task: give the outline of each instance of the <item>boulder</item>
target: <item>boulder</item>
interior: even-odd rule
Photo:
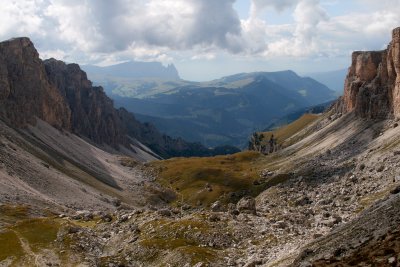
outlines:
[[[392,194],[396,194],[400,193],[400,185],[396,187],[389,192]]]
[[[239,201],[236,205],[236,209],[240,212],[247,213],[256,214],[256,203],[254,198],[249,196],[246,196],[239,200]]]
[[[168,209],[161,209],[160,211],[159,209],[157,213],[162,216],[169,217],[172,215],[171,211]]]
[[[213,212],[216,212],[223,211],[223,207],[220,201],[216,201],[210,206],[212,207],[210,207]]]

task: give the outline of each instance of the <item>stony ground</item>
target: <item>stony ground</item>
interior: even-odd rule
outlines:
[[[167,195],[156,183],[155,173],[145,166],[127,161],[118,164],[145,180],[134,182],[144,193],[151,191],[154,199],[151,205],[139,207],[125,202],[123,198],[112,198],[102,209],[79,207],[64,209],[39,209],[14,200],[3,198],[0,219],[3,230],[0,234],[0,241],[13,240],[15,248],[7,253],[0,245],[0,266],[32,266],[32,262],[39,266],[65,266],[70,265],[93,266],[290,266],[350,266],[356,263],[360,266],[399,266],[400,184],[400,129],[395,121],[350,123],[352,118],[326,118],[311,126],[313,134],[309,136],[310,128],[303,131],[307,136],[293,146],[267,157],[262,161],[265,167],[259,174],[259,182],[263,183],[284,174],[286,178],[280,183],[267,189],[256,198],[245,197],[237,203],[227,205],[217,202],[210,206],[166,205]],[[33,236],[26,228],[26,224],[37,228],[41,235]],[[43,233],[54,233],[48,237]]]

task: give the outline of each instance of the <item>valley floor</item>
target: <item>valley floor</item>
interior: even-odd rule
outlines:
[[[266,156],[253,152],[243,152],[234,155],[211,158],[182,158],[150,163],[139,163],[151,158],[118,156],[113,151],[105,152],[75,136],[56,132],[46,135],[42,124],[28,131],[16,132],[5,125],[1,126],[0,223],[0,266],[261,266],[400,266],[400,129],[398,122],[390,120],[376,122],[355,120],[351,113],[345,116],[325,114],[291,137],[292,145],[280,151]]]

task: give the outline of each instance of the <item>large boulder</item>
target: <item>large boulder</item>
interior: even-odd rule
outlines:
[[[236,206],[236,209],[240,212],[245,213],[256,214],[256,205],[255,200],[253,197],[247,196],[239,200],[239,201]]]

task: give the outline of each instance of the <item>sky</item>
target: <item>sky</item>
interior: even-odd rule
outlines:
[[[142,0],[11,0],[2,2],[0,9],[0,41],[15,37],[26,36],[32,40],[42,59],[53,57],[68,62],[105,66],[130,60],[143,61],[157,61],[167,64],[174,63],[183,79],[198,81],[211,80],[239,72],[293,70],[301,74],[341,69],[349,67],[351,52],[355,50],[380,50],[386,47],[391,37],[391,29],[400,26],[400,0]]]

